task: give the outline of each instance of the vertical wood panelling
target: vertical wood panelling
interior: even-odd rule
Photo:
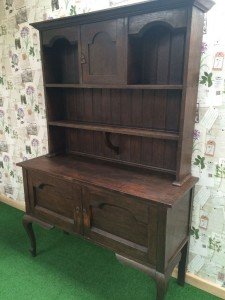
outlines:
[[[129,72],[128,79],[130,83],[155,84],[181,84],[183,80],[182,75],[183,69],[185,42],[185,30],[177,29],[179,30],[172,30],[162,24],[160,25],[156,25],[148,29],[140,36],[130,35],[129,40],[129,55],[130,59],[129,64]]]
[[[185,39],[185,35],[184,31],[179,33],[173,34],[171,38],[171,47],[170,64],[169,83],[172,84],[181,84],[183,81],[183,63],[184,59]]]
[[[63,97],[63,91],[61,90],[58,91],[54,89],[51,88],[46,90],[47,106],[47,116],[48,120],[52,121],[56,120],[65,119],[66,117],[66,112],[65,103],[66,102],[62,101]]]
[[[79,121],[82,121],[83,120],[84,110],[83,92],[83,89],[77,89],[76,97],[77,107],[77,118],[75,118]]]
[[[177,142],[173,141],[168,141],[165,143],[164,154],[164,158],[163,167],[166,169],[170,169],[175,170],[176,168],[176,162],[177,146]]]
[[[93,132],[93,153],[96,155],[100,156],[104,156],[103,149],[104,144],[103,137],[103,133],[101,132]]]
[[[143,138],[142,139],[141,156],[141,163],[145,165],[151,165],[152,163],[153,147],[153,139]]]
[[[96,122],[101,122],[102,118],[102,104],[100,100],[101,100],[102,96],[102,90],[100,89],[95,89],[93,92],[93,121]]]
[[[120,159],[123,161],[130,161],[131,144],[130,141],[131,143],[131,137],[129,136],[120,136]]]
[[[64,119],[67,119],[73,121],[75,117],[76,115],[77,117],[77,100],[76,102],[77,96],[77,90],[72,89],[68,89],[63,91],[63,96],[65,100],[65,101],[62,102],[66,102],[66,109],[67,117],[66,115]],[[60,110],[60,107],[57,108]]]
[[[130,90],[121,90],[121,125],[125,125],[130,126],[132,125],[131,116],[131,94]]]
[[[130,161],[137,163],[140,163],[141,161],[141,148],[142,146],[141,141],[142,137],[132,136],[130,142]]]
[[[132,126],[137,127],[143,126],[142,119],[142,109],[143,111],[142,104],[142,90],[132,90],[131,93],[131,122]]]
[[[111,140],[114,146],[119,146],[120,154],[117,154],[106,145],[103,132],[98,132],[76,129],[63,129],[61,132],[62,135],[68,138],[67,148],[68,146],[68,152],[77,152],[100,156],[111,159],[115,159],[119,161],[136,163],[145,166],[151,166],[171,170],[175,170],[176,166],[176,162],[177,142],[132,136],[113,134],[111,136]],[[50,127],[54,133],[54,128]]]
[[[161,33],[159,32],[160,37],[158,41],[158,56],[157,63],[158,61],[157,68],[157,84],[164,84],[168,82],[169,61],[170,57],[170,34],[169,30],[164,30],[164,27],[163,30],[161,29],[162,32]]]
[[[49,120],[53,115],[55,120],[65,120],[100,123],[104,124],[137,127],[171,131],[178,131],[180,114],[180,103],[182,95],[180,91],[148,90],[134,90],[104,89],[70,89],[64,90],[61,98],[55,96],[56,92],[52,89],[48,89]],[[67,106],[65,109],[62,99],[66,100]],[[59,95],[62,91],[58,90]],[[57,106],[55,105],[57,100]]]
[[[120,90],[118,89],[111,89],[110,99],[111,99],[110,109],[111,111],[111,116],[112,124],[116,125],[121,124],[121,107],[120,94]]]
[[[174,131],[178,132],[179,130],[180,111],[181,103],[181,98],[182,96],[180,91],[168,91],[167,94],[167,98],[166,117],[166,127],[165,129],[169,131]]]
[[[56,120],[65,119],[73,121],[93,122],[135,127],[143,127],[153,129],[172,131],[178,131],[181,91],[147,90],[130,90],[108,89],[73,89],[57,90],[61,97],[56,97],[54,89],[48,89],[48,104],[49,108],[48,113],[55,116]],[[61,132],[66,134],[68,137],[67,147],[68,151],[72,151],[96,155],[125,162],[131,162],[143,165],[175,170],[176,164],[177,142],[132,136],[115,134],[110,134],[110,139],[113,145],[118,146],[120,153],[118,154],[106,145],[104,132],[95,132],[84,130],[79,130],[69,129]],[[66,100],[67,105],[64,107],[64,102],[62,98]],[[55,105],[57,100],[57,108]],[[169,161],[166,157],[170,157]]]
[[[93,104],[92,93],[92,89],[84,89],[83,92],[83,102],[84,112],[83,119],[89,122],[93,121],[92,120],[93,112]]]
[[[102,122],[105,123],[111,123],[111,119],[110,102],[110,89],[103,89],[102,92]]]
[[[50,47],[43,46],[43,52],[44,62],[49,66],[45,70],[45,78],[46,82],[51,83],[79,83],[78,60],[78,47],[77,43],[73,45],[65,38],[60,38]],[[73,71],[76,70],[76,72]]]
[[[166,141],[162,140],[153,139],[153,148],[152,161],[152,165],[155,166],[163,168],[164,158],[164,152],[165,142]]]
[[[153,124],[154,110],[153,112],[154,104],[154,91],[148,90],[143,90],[143,115],[142,117],[143,127],[150,128],[152,128]]]
[[[166,91],[155,91],[154,105],[153,114],[153,128],[158,129],[164,130],[165,128],[166,109],[167,102],[166,99]]]
[[[141,44],[142,44],[142,55],[141,76],[141,82],[145,84],[146,83],[156,83],[157,80],[156,73],[158,61],[157,59],[158,43],[157,36],[152,33],[152,31],[150,31],[145,34]],[[139,43],[138,39],[137,42]]]

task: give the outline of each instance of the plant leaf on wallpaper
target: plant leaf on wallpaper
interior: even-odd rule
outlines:
[[[0,140],[0,192],[18,201],[24,201],[21,169],[16,167],[17,162],[47,153],[47,136],[44,97],[38,33],[29,23],[55,18],[73,15],[114,6],[129,4],[143,1],[133,0],[38,0],[5,0],[0,2]],[[217,0],[214,8],[210,11],[205,19],[204,34],[202,46],[202,54],[200,70],[199,87],[196,115],[196,124],[193,136],[193,144],[192,173],[200,179],[196,187],[196,195],[194,201],[193,221],[191,231],[191,239],[189,263],[189,270],[199,276],[210,280],[225,287],[225,71],[224,67],[225,37],[224,33],[225,23],[225,11],[224,0]]]

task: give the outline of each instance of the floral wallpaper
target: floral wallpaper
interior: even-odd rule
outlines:
[[[76,14],[109,7],[138,2],[138,0],[32,0],[0,0],[0,193],[5,195],[17,201],[24,201],[21,169],[15,166],[17,162],[35,157],[47,153],[47,135],[44,98],[38,32],[29,25],[29,23]],[[225,286],[225,65],[224,61],[225,51],[225,38],[224,34],[225,22],[224,16],[225,12],[224,0],[217,0],[215,7],[206,15],[202,48],[201,71],[199,82],[199,90],[196,111],[196,124],[193,139],[193,175],[198,176],[200,179],[196,187],[194,205],[189,264],[189,271],[203,278],[211,280],[221,286]]]
[[[225,38],[224,34],[225,22],[224,18],[225,8],[223,0],[217,0],[215,5],[211,11],[209,11],[205,19],[205,25],[202,46],[202,54],[200,72],[198,96],[196,112],[196,122],[193,139],[193,154],[192,159],[193,163],[192,174],[200,178],[196,187],[191,234],[191,242],[189,262],[189,271],[220,285],[225,287],[225,66],[224,62],[225,50]]]

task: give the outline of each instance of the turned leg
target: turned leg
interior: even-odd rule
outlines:
[[[168,285],[169,277],[168,277],[165,275],[157,272],[156,275],[157,294],[156,300],[163,300],[165,297],[167,291]]]
[[[185,278],[187,266],[187,260],[188,254],[189,244],[188,241],[182,249],[181,252],[181,258],[178,267],[178,276],[177,281],[179,285],[184,286],[185,282]]]
[[[30,240],[30,244],[31,246],[29,250],[32,256],[35,257],[36,255],[36,241],[32,225],[32,221],[29,216],[25,215],[24,214],[23,221],[23,225],[27,233]]]

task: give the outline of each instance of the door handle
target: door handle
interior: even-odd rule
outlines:
[[[81,56],[80,61],[81,64],[85,64],[86,62],[85,56],[82,52]]]
[[[38,190],[42,190],[45,188],[43,187],[49,186],[50,187],[54,187],[54,186],[49,184],[41,183],[42,184],[38,184],[40,185],[33,187]]]
[[[80,233],[81,221],[81,210],[79,206],[77,206],[74,211],[74,224],[78,233]]]
[[[91,213],[90,209],[88,209],[84,208],[83,211],[83,222],[85,227],[89,229],[91,228]]]

